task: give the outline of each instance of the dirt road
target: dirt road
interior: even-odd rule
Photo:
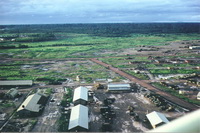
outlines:
[[[117,68],[113,67],[110,65],[100,61],[98,59],[94,58],[91,58],[93,59],[89,59],[92,61],[109,69],[130,80],[131,81],[132,81],[141,85],[141,86],[145,87],[149,90],[154,92],[160,95],[165,98],[165,99],[182,107],[190,110],[194,110],[198,109],[198,107],[194,105],[184,101],[174,96],[173,96],[170,94],[160,90],[161,89],[156,88],[149,84],[144,81],[141,80],[133,76],[122,71]]]

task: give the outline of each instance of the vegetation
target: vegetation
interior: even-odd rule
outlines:
[[[33,118],[29,121],[31,125],[30,130],[31,131],[37,123],[38,121],[38,119],[37,118]]]
[[[199,39],[200,35],[198,33],[198,24],[134,24],[88,24],[82,25],[76,24],[78,25],[29,25],[7,26],[0,26],[0,29],[5,29],[0,31],[1,36],[0,37],[5,39],[4,41],[0,41],[0,48],[5,50],[0,50],[0,53],[5,53],[3,57],[16,58],[36,58],[40,59],[55,58],[82,57],[114,56],[113,51],[120,53],[121,49],[135,48],[136,46],[155,45],[165,45],[171,41],[190,40]],[[106,50],[112,51],[111,53],[101,52]],[[8,53],[12,53],[12,55],[5,55]],[[192,26],[187,30],[188,25]],[[180,27],[180,25],[185,26],[185,28]],[[162,27],[162,33],[160,31]]]
[[[72,103],[73,98],[72,100],[73,94],[72,89],[70,88],[65,88],[66,93],[64,94],[61,102],[61,106],[65,107],[67,103]]]
[[[196,72],[200,72],[199,70],[192,70],[194,69],[190,70],[192,69],[189,70],[185,69],[175,70],[161,69],[154,69],[149,71],[153,74],[191,74]]]
[[[97,57],[102,61],[126,72],[140,79],[146,80],[150,78],[146,74],[140,73],[136,73],[132,70],[147,71],[154,75],[183,74],[199,73],[199,70],[192,68],[200,65],[199,63],[179,63],[175,64],[171,63],[162,63],[158,64],[154,63],[146,56],[139,56],[126,54],[124,51],[138,50],[136,48],[140,47],[142,49],[147,47],[151,47],[155,50],[153,47],[158,46],[162,46],[170,44],[172,42],[176,42],[193,40],[197,40],[200,38],[199,23],[165,23],[147,24],[142,24],[72,24],[50,25],[0,25],[0,54],[2,59],[8,59],[0,64],[0,80],[32,80],[36,83],[43,83],[53,85],[57,85],[61,84],[69,79],[76,80],[76,76],[80,76],[80,82],[91,83],[96,79],[104,79],[111,78],[116,82],[123,78],[118,75],[113,73],[103,67],[89,61],[87,59]],[[29,61],[25,59],[55,59],[55,61],[53,62],[41,60]],[[66,97],[64,102],[70,102],[72,99],[65,94]],[[178,57],[187,59],[191,55],[181,55]],[[199,55],[191,53],[192,57],[199,58]],[[67,60],[67,58],[79,58],[77,59],[73,59],[73,62]],[[172,56],[168,56],[164,58],[170,59],[175,58]],[[49,88],[47,92],[49,95],[51,91]],[[13,62],[8,60],[13,58]],[[19,61],[16,59],[22,59]]]
[[[7,101],[6,103],[0,104],[2,108],[4,108],[15,107],[15,104],[13,102],[9,102],[9,104]]]
[[[48,96],[51,95],[52,91],[52,88],[47,88],[46,91],[45,95],[46,93]]]
[[[76,60],[72,62],[70,61],[62,61],[62,65],[57,68],[59,66],[55,64],[59,62],[55,62],[53,63],[51,62],[47,63],[35,61],[17,61],[9,62],[6,64],[1,64],[0,67],[0,76],[1,80],[32,80],[37,83],[42,83],[54,85],[61,84],[67,80],[67,78],[69,78],[75,80],[77,75],[80,75],[81,79],[81,82],[84,81],[88,83],[91,83],[96,79],[111,78],[109,73],[108,70],[103,67],[93,63],[81,60]]]
[[[59,120],[58,121],[58,131],[61,132],[67,132],[68,131],[69,119],[67,116],[62,114]]]

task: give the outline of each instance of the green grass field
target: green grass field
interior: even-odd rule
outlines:
[[[165,45],[169,43],[167,42],[173,41],[190,40],[199,39],[200,35],[195,33],[185,34],[166,34],[162,35],[158,34],[132,34],[127,37],[108,37],[96,36],[88,34],[66,33],[55,33],[56,39],[49,41],[44,41],[30,42],[26,42],[8,41],[10,40],[0,42],[0,46],[13,46],[16,48],[8,49],[0,49],[0,53],[1,53],[3,57],[18,58],[30,58],[30,59],[34,58],[39,59],[58,58],[81,57],[108,56],[112,56],[112,54],[102,52],[102,50],[107,50],[114,51],[137,47],[143,45]],[[34,33],[27,33],[28,37]],[[7,55],[7,53],[11,53],[13,55]],[[25,36],[20,38],[26,38]]]

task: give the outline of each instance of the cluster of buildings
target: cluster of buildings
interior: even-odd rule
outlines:
[[[89,93],[87,88],[85,87],[80,86],[80,87],[74,89],[73,101],[74,107],[72,107],[70,117],[68,129],[70,131],[76,131],[74,132],[83,131],[81,132],[86,131],[89,129],[88,122],[89,124],[88,114],[89,110],[87,106],[88,100],[89,99],[88,97]],[[108,84],[107,89],[109,91],[130,91],[131,89],[131,88],[130,84]]]
[[[69,131],[73,131],[77,132],[82,131],[80,132],[88,131],[89,129],[88,123],[89,123],[88,117],[88,112],[89,110],[87,106],[88,100],[88,89],[85,87],[81,87],[83,86],[76,88],[74,91],[73,101],[74,107],[72,107],[70,117],[68,129]],[[146,115],[149,121],[153,128],[155,128],[166,123],[169,123],[168,119],[166,118],[164,114],[154,111]],[[107,89],[109,91],[130,91],[131,89],[131,88],[130,84],[108,84]]]
[[[89,111],[87,106],[88,100],[88,89],[85,87],[81,87],[83,86],[79,87],[74,90],[74,94],[73,99],[74,107],[72,107],[70,117],[68,129],[70,131],[77,131],[75,132],[80,131],[87,131],[89,129],[88,122],[89,124],[89,120],[88,111]]]
[[[87,107],[89,100],[90,95],[90,91],[85,87],[80,86],[74,89],[73,102],[74,106],[71,109],[70,118],[69,120],[68,131],[77,132],[84,132],[89,130],[89,108]],[[17,114],[21,117],[37,116],[41,114],[47,102],[48,98],[44,95],[39,93],[35,93],[28,96],[24,101],[19,107],[17,110]],[[154,111],[155,112],[150,113],[146,115],[153,128],[157,128],[156,127],[169,122],[166,117],[162,114]],[[107,89],[109,91],[129,91],[132,89],[131,88],[130,84],[108,84]],[[18,89],[11,89],[7,94],[11,97],[15,97],[18,93]]]

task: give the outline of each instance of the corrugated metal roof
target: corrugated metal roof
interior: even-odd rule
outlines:
[[[146,115],[152,126],[156,126],[158,124],[163,123],[161,122],[168,123],[169,122],[167,118],[166,118],[164,114],[154,111]]]
[[[74,91],[73,102],[79,99],[84,99],[82,100],[88,101],[88,89],[85,87],[79,86],[81,87],[76,88]]]
[[[108,90],[130,90],[130,84],[108,84]]]
[[[11,89],[6,93],[12,96],[13,97],[14,97],[18,94],[18,90],[14,88]]]
[[[8,81],[0,81],[0,85],[32,85],[32,80],[10,80]]]
[[[79,104],[80,105],[78,105],[74,107],[73,106],[71,112],[70,116],[70,120],[68,130],[69,130],[78,126],[82,127],[86,129],[88,129],[88,107],[84,106]]]
[[[39,112],[40,110],[40,104],[37,104],[40,99],[40,98],[43,96],[37,93],[35,94],[33,94],[27,97],[25,101],[21,104],[17,111],[17,112],[24,109],[34,112]]]
[[[130,84],[108,84],[108,87],[130,87]]]

